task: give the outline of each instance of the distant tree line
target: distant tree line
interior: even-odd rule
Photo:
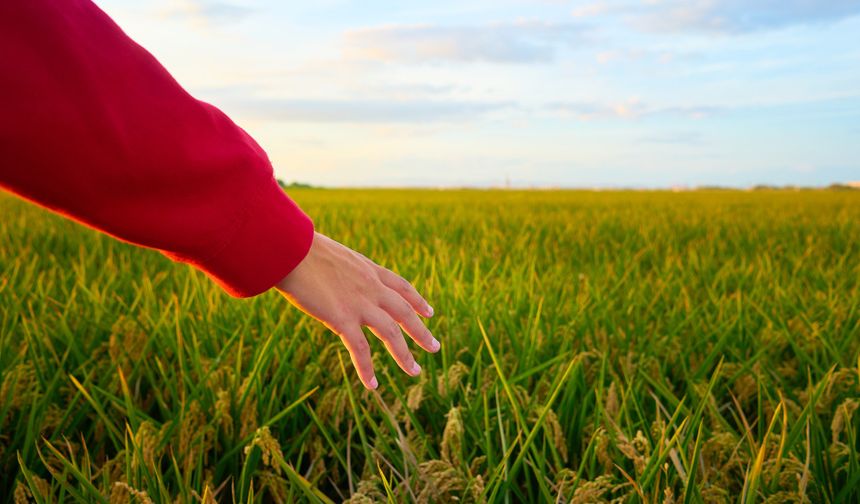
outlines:
[[[283,189],[315,189],[320,188],[311,184],[300,182],[295,181],[288,183],[278,177],[276,180],[279,186]]]
[[[796,186],[790,185],[785,186],[763,185],[757,185],[752,187],[752,190],[759,191],[768,191],[791,190],[804,190],[817,189],[813,187]],[[850,184],[834,183],[820,189],[836,191],[847,191],[860,190],[860,186]]]

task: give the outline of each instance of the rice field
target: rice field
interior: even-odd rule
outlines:
[[[233,300],[199,273],[152,252],[120,243],[7,195],[0,196],[0,502],[216,502],[381,502],[850,503],[860,499],[860,191],[654,192],[339,190],[291,190],[320,230],[411,280],[437,310],[429,326],[444,346],[438,355],[416,353],[423,370],[419,378],[406,377],[371,335],[381,388],[373,393],[361,387],[337,338],[272,292],[249,300]]]

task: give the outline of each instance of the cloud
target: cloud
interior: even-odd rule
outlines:
[[[703,144],[703,137],[700,132],[692,131],[680,131],[678,132],[653,135],[641,138],[640,141],[647,143],[670,145],[684,145],[688,146],[699,145]]]
[[[628,119],[637,118],[647,114],[648,110],[647,106],[636,99],[632,99],[626,101],[610,104],[583,102],[557,102],[549,104],[546,108],[551,112],[559,114],[563,116],[568,116],[583,120],[614,118],[624,118]]]
[[[811,24],[831,22],[856,15],[860,12],[860,0],[665,0],[651,2],[638,15],[638,22],[648,29],[671,32],[686,31],[698,31],[728,33],[742,33],[802,24]]]
[[[344,52],[348,59],[412,63],[445,61],[466,62],[521,63],[538,63],[554,60],[557,45],[577,41],[584,30],[580,25],[523,21],[514,23],[493,24],[478,26],[398,25],[365,28],[347,31],[344,36]]]
[[[659,107],[651,106],[636,99],[632,99],[610,104],[591,102],[556,102],[548,104],[545,108],[552,113],[582,120],[605,119],[635,119],[658,116],[678,116],[693,119],[700,119],[708,117],[720,111],[719,107],[703,106],[685,106]]]
[[[670,0],[666,1],[653,2],[645,9],[640,20],[645,26],[660,31],[684,31],[691,30],[717,32],[740,33],[800,24],[810,24],[834,21],[860,13],[860,0]]]
[[[612,14],[620,16],[646,31],[674,32],[744,33],[797,25],[814,24],[833,22],[860,14],[860,0],[645,0],[604,0],[572,9],[571,15],[578,18]]]
[[[657,51],[636,47],[628,49],[608,49],[600,51],[595,54],[595,60],[598,64],[603,65],[614,63],[628,64],[635,63],[659,64],[663,65],[682,60],[694,60],[698,58],[698,55],[690,52],[685,53],[665,51],[667,50]]]
[[[246,6],[215,0],[180,0],[171,3],[170,7],[160,11],[163,17],[185,18],[195,25],[203,28],[222,23],[242,20],[254,10]]]
[[[469,120],[477,118],[493,112],[513,107],[512,103],[487,103],[429,100],[332,100],[267,98],[249,99],[235,99],[225,98],[219,102],[233,113],[249,118],[274,121],[326,123],[420,123]]]
[[[433,99],[443,99],[457,93],[466,92],[470,91],[471,86],[440,83],[373,83],[369,84],[355,83],[355,91],[365,97],[372,98],[378,97],[388,100],[410,100]]]
[[[575,7],[572,11],[572,16],[580,18],[598,16],[615,10],[613,4],[607,1],[600,1]]]

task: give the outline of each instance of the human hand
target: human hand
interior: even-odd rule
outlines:
[[[438,352],[440,345],[417,315],[432,317],[433,309],[408,281],[352,250],[320,233],[315,233],[313,242],[305,259],[291,273],[275,286],[292,304],[319,321],[339,336],[349,352],[354,366],[363,384],[369,389],[377,389],[378,381],[374,373],[369,345],[361,327],[366,326],[381,340],[400,367],[409,375],[417,376],[421,369],[411,353],[401,331],[401,327],[419,346],[429,352]]]

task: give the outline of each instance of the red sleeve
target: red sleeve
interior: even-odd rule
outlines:
[[[0,5],[0,186],[85,224],[132,243],[160,250],[170,258],[197,266],[234,296],[252,296],[271,288],[304,258],[313,239],[313,223],[283,192],[274,179],[270,161],[257,143],[218,109],[191,97],[148,52],[134,42],[103,12],[89,0],[1,0]]]

